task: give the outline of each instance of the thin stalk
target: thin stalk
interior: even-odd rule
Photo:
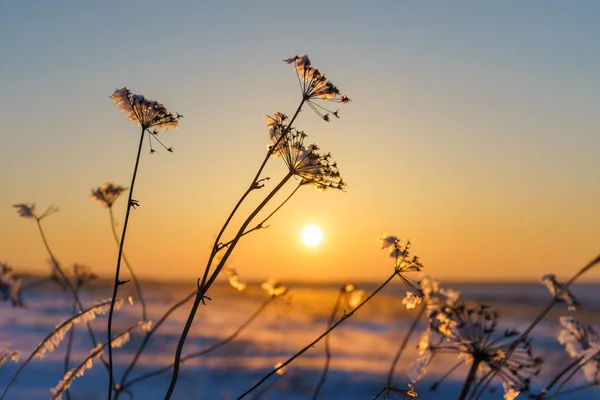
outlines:
[[[600,382],[591,382],[574,387],[568,390],[563,391],[554,395],[554,397],[559,397],[577,392],[593,387],[598,386]]]
[[[313,391],[312,400],[316,400],[317,399],[324,384],[326,380],[329,368],[331,358],[330,343],[330,335],[327,335],[325,339],[325,364],[320,378],[317,385]],[[336,316],[341,302],[342,297],[345,292],[345,288],[342,288],[339,292],[337,297],[331,314],[327,324],[327,328],[331,327],[334,322]]]
[[[550,310],[558,303],[560,298],[576,280],[600,262],[600,255],[599,255],[582,268],[567,282],[558,291],[550,302],[532,323],[511,345],[506,354],[492,370],[488,371],[480,381],[478,385],[480,388],[477,392],[477,386],[474,392],[474,400],[479,400],[490,383],[493,378],[504,365],[521,342],[524,341],[529,334],[540,321],[543,320]]]
[[[41,341],[40,343],[28,357],[19,367],[0,396],[0,400],[4,399],[11,386],[15,382],[22,371],[31,361],[46,345],[54,336],[57,332],[63,329],[85,314],[95,309],[98,314],[102,308],[110,303],[107,301],[93,306],[85,310],[81,311],[76,315],[72,316],[60,324]]]
[[[48,243],[44,232],[41,223],[40,218],[36,218],[37,226],[45,247],[50,257],[53,264],[54,269],[58,272],[61,278],[67,287],[70,291],[80,311],[84,311],[84,308],[77,291],[71,282],[68,278],[58,262],[51,249]],[[89,323],[86,324],[91,339],[94,346],[95,347],[99,344],[92,329]],[[101,356],[101,360],[107,369],[108,371],[108,363]]]
[[[216,238],[204,272],[203,277],[199,286],[204,288],[214,258],[220,248],[219,245],[221,238],[233,217],[247,196],[254,190],[255,190],[261,174],[268,161],[272,155],[275,148],[287,134],[291,128],[293,123],[301,110],[305,100],[304,98],[300,103],[289,123],[287,124],[287,128],[282,131],[280,136],[273,146],[270,147],[259,169],[248,188],[238,201],[223,225]]]
[[[132,371],[144,350],[150,338],[157,329],[161,326],[171,313],[192,299],[196,294],[198,290],[195,290],[173,306],[164,314],[146,335],[134,357],[131,363],[126,370],[122,378],[120,385],[121,389],[116,394],[115,399],[118,399],[120,394],[125,386],[130,386],[133,381],[131,381],[126,383],[126,379]],[[278,211],[279,211],[296,192],[302,185],[298,185],[290,195],[272,212],[258,224],[255,227],[243,232],[242,237],[256,230],[261,229],[268,220]],[[234,241],[232,240],[224,244],[220,245],[220,249],[227,247]],[[137,377],[135,381],[139,380]],[[185,356],[182,361],[185,359]]]
[[[398,273],[396,270],[390,277],[389,277],[362,302],[355,308],[348,313],[343,315],[339,320],[313,341],[295,354],[286,361],[266,375],[253,386],[236,399],[239,400],[248,395],[281,369],[288,365],[311,348],[343,322],[349,318],[389,283]]]
[[[259,229],[264,228],[264,224],[278,211],[284,206],[287,202],[297,191],[303,184],[299,184],[291,193],[278,207],[259,223],[254,227],[244,232],[241,236],[245,236],[250,233]],[[229,246],[233,241],[234,240],[224,243],[219,246],[218,250]]]
[[[550,400],[554,399],[558,394],[561,390],[574,375],[586,364],[582,363],[572,370],[558,387],[554,393],[549,399]]]
[[[600,350],[595,352],[595,353],[585,357],[581,357],[583,358],[577,367],[572,370],[571,372],[563,381],[558,387],[554,393],[550,398],[549,400],[551,400],[558,395],[558,394],[565,385],[569,382],[572,377],[590,361],[600,353]]]
[[[126,256],[125,252],[123,252],[122,257],[125,264],[131,276],[136,290],[137,296],[140,302],[142,310],[142,320],[147,322],[147,311],[145,302],[144,298],[142,294],[141,287],[140,283],[137,277]],[[116,229],[116,223],[115,225],[114,215],[111,204],[108,208],[110,216],[111,228],[115,242],[116,242],[117,246],[120,246],[120,244]]]
[[[53,396],[52,395],[51,400],[59,400],[62,396],[62,392],[71,384],[73,380],[82,375],[84,370],[88,367],[89,363],[95,358],[100,356],[109,343],[104,343],[94,348],[85,360],[70,372],[72,372],[68,377],[66,376],[55,388],[52,392]],[[128,328],[128,329],[117,335],[116,335],[114,339],[119,339],[129,334],[134,328],[139,327],[141,323],[139,323]]]
[[[458,400],[465,400],[468,394],[472,384],[476,379],[477,370],[480,363],[480,361],[478,358],[474,358],[470,369],[461,391],[460,396],[459,394]]]
[[[464,364],[462,360],[456,364],[449,370],[437,381],[432,384],[430,388],[430,391],[435,391],[439,385],[457,369]]]
[[[289,172],[282,180],[265,198],[257,207],[241,226],[236,235],[234,240],[227,249],[219,264],[206,283],[199,287],[193,305],[179,341],[176,351],[172,379],[164,400],[170,399],[175,387],[178,378],[181,356],[185,342],[200,303],[203,301],[208,290],[214,282],[243,234],[250,223],[262,209],[271,199],[287,182],[293,176],[293,172]]]
[[[70,357],[74,338],[75,326],[72,326],[68,333],[67,342],[67,347],[64,362],[64,373],[66,374],[70,369],[69,365],[70,361]],[[75,314],[76,310],[76,306],[75,301],[73,301],[71,314]],[[67,400],[71,399],[69,388],[65,392]]]
[[[192,353],[181,358],[181,363],[182,363],[193,358],[197,358],[205,355],[225,345],[233,340],[250,324],[257,318],[276,297],[275,296],[271,296],[264,301],[254,313],[231,334],[222,340],[213,344],[202,350]],[[175,365],[172,362],[171,364],[151,372],[142,375],[125,383],[121,386],[121,390],[128,388],[137,383],[168,371]]]
[[[391,385],[396,366],[410,338],[416,329],[424,313],[427,308],[427,303],[425,300],[417,316],[414,320],[404,338],[398,350],[395,355],[389,370],[386,382],[386,387],[390,387]]]
[[[107,331],[109,362],[109,377],[108,400],[111,400],[112,396],[113,384],[114,379],[113,372],[112,341],[112,322],[114,310],[114,306],[116,299],[119,287],[122,283],[119,278],[121,262],[130,212],[133,205],[132,198],[143,142],[146,127],[142,125],[142,129],[139,142],[135,165],[131,182],[126,211],[121,238],[119,242],[119,249],[117,262],[116,266],[111,305],[108,317]]]
[[[543,390],[544,392],[548,393],[552,388],[560,379],[563,376],[572,368],[579,364],[584,358],[582,355],[581,357],[580,357],[576,359],[565,368],[558,374],[556,376]]]
[[[141,344],[132,361],[125,371],[121,380],[120,386],[121,390],[116,391],[115,400],[119,398],[120,393],[122,393],[122,388],[126,385],[125,383],[127,378],[134,368],[153,334],[157,331],[160,326],[164,323],[173,312],[186,303],[192,299],[196,295],[197,291],[196,289],[184,298],[175,304],[154,324],[149,332],[147,332]],[[126,384],[129,386],[129,383]]]

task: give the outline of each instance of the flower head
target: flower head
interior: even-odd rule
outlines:
[[[123,192],[127,189],[126,187],[118,186],[113,183],[107,182],[104,186],[93,189],[91,193],[90,198],[97,201],[104,206],[110,208],[114,203],[120,195]]]
[[[497,376],[502,380],[506,393],[513,394],[517,392],[529,390],[531,377],[540,373],[542,358],[532,356],[530,341],[525,340],[519,342],[513,351],[515,338],[520,333],[511,329],[499,332],[497,327],[499,316],[497,312],[484,305],[472,308],[461,304],[451,306],[444,306],[430,315],[430,330],[442,336],[437,344],[429,344],[429,351],[436,353],[453,353],[457,354],[468,363],[478,363],[481,370],[498,370]],[[512,353],[507,360],[507,355],[512,349]]]
[[[577,309],[579,302],[563,283],[557,282],[555,274],[549,274],[542,276],[541,280],[546,286],[552,295],[558,300],[567,304],[568,309],[572,311]]]
[[[320,117],[326,121],[330,120],[329,114],[338,117],[338,111],[332,111],[315,103],[315,100],[323,100],[341,103],[347,103],[351,101],[347,96],[341,95],[339,90],[333,83],[329,81],[323,73],[313,67],[310,60],[307,55],[296,56],[283,60],[286,64],[293,64],[298,77],[299,83],[304,99],[309,105]]]
[[[28,218],[32,218],[38,220],[38,221],[50,215],[59,211],[58,207],[51,205],[42,215],[38,216],[36,212],[34,203],[30,204],[21,203],[13,205],[13,207],[17,208],[17,212],[21,217]]]
[[[175,116],[171,113],[160,103],[156,101],[147,99],[143,95],[133,94],[125,86],[113,92],[115,93],[109,97],[114,101],[116,107],[120,109],[130,122],[138,123],[144,129],[166,130],[170,128],[177,129],[179,124],[178,120],[183,116],[178,114]]]
[[[285,130],[286,135],[283,139],[277,135],[284,131],[278,124],[274,129],[276,133],[272,138],[275,148],[271,150],[273,155],[281,157],[289,168],[289,171],[300,179],[302,185],[311,185],[315,186],[317,190],[322,191],[330,189],[345,190],[346,186],[339,172],[336,162],[332,161],[330,153],[322,153],[317,145],[313,144],[305,144],[304,141],[308,137],[303,131],[298,131],[293,128]]]
[[[286,293],[288,289],[282,285],[281,284],[279,280],[275,278],[269,278],[267,281],[261,284],[261,288],[267,292],[270,296],[276,297],[281,296]]]
[[[590,326],[583,324],[571,317],[561,317],[560,320],[562,327],[558,337],[558,341],[565,346],[565,349],[571,358],[579,358],[586,379],[591,383],[600,381],[600,335]]]
[[[423,297],[423,293],[418,287],[418,282],[415,281],[403,275],[408,272],[420,272],[423,266],[417,256],[410,257],[410,250],[411,245],[410,241],[406,241],[406,245],[402,246],[400,239],[396,236],[383,235],[382,237],[378,239],[381,245],[381,249],[388,250],[389,257],[393,259],[396,273],[403,281],[408,290],[414,295],[419,298]],[[410,308],[420,302],[415,299],[406,297],[402,304],[406,304]]]

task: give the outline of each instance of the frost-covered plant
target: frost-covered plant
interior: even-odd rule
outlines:
[[[509,357],[508,351],[513,345],[515,338],[519,335],[518,331],[510,329],[502,330],[498,329],[499,313],[485,305],[470,307],[462,303],[453,305],[444,305],[430,315],[430,326],[432,334],[427,338],[429,343],[421,343],[419,347],[429,353],[429,363],[434,355],[446,353],[457,354],[460,360],[465,362],[470,368],[458,398],[462,400],[467,398],[482,381],[479,373],[497,369],[499,377],[505,389],[505,398],[515,397],[520,392],[529,392],[531,379],[539,373],[542,361],[541,357],[533,357],[530,341],[521,341]]]
[[[53,214],[58,212],[58,207],[52,205],[46,209],[46,211],[40,215],[38,215],[35,209],[35,204],[29,204],[21,203],[13,205],[17,208],[17,212],[21,217],[35,220],[42,240],[50,259],[50,263],[52,270],[52,279],[58,283],[62,287],[68,288],[72,296],[76,307],[79,311],[83,311],[85,308],[80,299],[78,292],[78,287],[69,278],[61,266],[51,249],[45,235],[41,222],[45,218]],[[88,332],[93,343],[97,345],[98,342],[93,331],[88,323],[87,326]]]
[[[266,154],[248,188],[240,198],[223,225],[214,242],[202,278],[198,279],[198,290],[175,353],[174,367],[170,385],[164,398],[168,399],[172,396],[179,374],[179,366],[185,342],[199,306],[206,301],[206,294],[222,270],[241,238],[249,232],[248,227],[258,215],[293,176],[299,179],[299,186],[313,185],[318,189],[333,189],[344,190],[345,185],[329,153],[322,153],[317,145],[303,145],[306,135],[292,126],[306,103],[317,112],[320,117],[327,121],[329,111],[315,102],[319,100],[347,103],[349,99],[345,96],[340,96],[339,91],[322,73],[314,68],[307,56],[297,56],[284,61],[293,64],[298,76],[303,98],[290,120],[281,112],[267,119],[268,134],[274,144],[268,146]],[[243,221],[232,238],[223,245],[222,238],[232,219],[251,192],[264,188],[270,177],[262,177],[264,168],[273,155],[279,155],[284,158],[288,172]],[[219,256],[219,261],[215,266],[214,259]],[[326,110],[326,114],[318,110]],[[338,116],[337,109],[334,115]]]
[[[143,329],[147,329],[147,322],[139,322],[139,323],[129,328],[123,332],[117,335],[109,342],[95,346],[81,364],[67,372],[62,379],[54,388],[50,389],[52,395],[51,400],[61,400],[63,392],[70,388],[71,384],[75,379],[84,375],[85,371],[91,369],[95,358],[100,358],[105,348],[110,346],[113,348],[119,348],[125,345],[130,340],[130,332],[137,327]]]
[[[269,296],[236,330],[226,337],[210,345],[205,348],[186,355],[181,358],[181,363],[204,356],[226,345],[231,342],[236,338],[254,321],[261,315],[268,305],[277,299],[281,298],[284,293],[287,293],[287,287],[285,292],[282,292],[278,295],[273,295],[267,292]],[[173,368],[173,363],[163,367],[143,374],[127,381],[128,373],[125,374],[120,384],[116,385],[116,393],[115,398],[119,398],[120,394],[129,391],[133,385],[169,371]],[[237,290],[239,290],[237,286],[231,285]]]
[[[113,383],[114,379],[113,373],[112,340],[112,326],[114,302],[117,297],[119,286],[128,282],[120,280],[120,270],[129,218],[131,209],[139,206],[139,201],[132,199],[139,164],[140,156],[145,135],[147,132],[150,144],[150,152],[153,153],[152,140],[156,140],[160,145],[171,153],[173,148],[164,145],[158,138],[158,130],[178,129],[179,125],[180,114],[173,115],[162,104],[138,94],[133,94],[127,87],[122,87],[114,92],[110,97],[130,122],[137,123],[141,128],[140,138],[129,193],[121,237],[118,241],[119,248],[115,271],[111,309],[109,311],[107,329],[109,374],[108,399],[112,398]],[[104,194],[114,197],[123,190],[112,187],[112,191]]]
[[[48,353],[54,351],[64,339],[66,334],[77,324],[84,323],[86,324],[96,319],[96,315],[104,315],[109,311],[111,300],[107,300],[98,303],[76,314],[57,325],[55,329],[46,336],[23,363],[16,372],[0,397],[1,400],[5,397],[9,389],[18,377],[22,371],[34,358],[41,359]],[[119,309],[123,303],[123,299],[118,299],[114,308]]]
[[[391,275],[368,296],[348,312],[343,314],[341,318],[334,322],[335,313],[337,313],[337,307],[334,307],[328,328],[319,336],[314,340],[296,353],[278,367],[269,372],[250,388],[237,398],[242,399],[254,391],[282,368],[284,368],[329,335],[336,328],[347,319],[351,317],[386,286],[398,275],[406,287],[412,288],[416,294],[422,295],[417,283],[402,275],[406,272],[420,271],[422,265],[417,256],[411,258],[408,249],[410,246],[410,241],[404,247],[400,244],[400,240],[395,236],[390,236],[384,235],[380,240],[383,250],[392,247],[390,254],[394,260],[394,269]],[[337,302],[350,291],[354,290],[354,285],[345,285],[340,290]],[[313,393],[313,399],[317,396],[323,383],[319,383]],[[326,377],[327,368],[324,368],[325,373],[321,375]]]
[[[600,263],[600,255],[598,255],[584,266],[565,283],[558,283],[552,274],[544,275],[548,279],[543,279],[543,281],[549,289],[553,295],[552,299],[548,304],[518,338],[515,339],[510,347],[507,351],[505,360],[509,358],[514,351],[518,348],[521,342],[526,341],[531,332],[546,316],[557,303],[564,302],[572,308],[577,306],[576,301],[569,291],[571,284],[578,280],[582,276]],[[473,396],[474,400],[479,400],[484,394],[486,389],[492,380],[499,372],[506,361],[501,361],[482,378],[478,389]]]
[[[9,344],[4,342],[0,342],[0,367],[1,367],[9,361],[15,362],[19,362],[18,361],[20,357],[20,351],[11,349]]]
[[[551,382],[542,389],[539,394],[532,396],[540,400],[554,398],[578,371],[582,370],[589,385],[600,385],[600,335],[590,326],[582,323],[576,320],[572,317],[560,317],[560,323],[562,327],[558,336],[558,340],[560,344],[564,345],[566,351],[573,360],[552,379]],[[551,394],[552,388],[557,385],[558,386]]]

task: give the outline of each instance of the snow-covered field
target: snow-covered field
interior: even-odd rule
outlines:
[[[289,295],[275,300],[230,343],[206,355],[184,363],[174,399],[235,399],[273,368],[276,363],[284,361],[324,332],[340,285],[291,284]],[[406,310],[401,301],[405,291],[400,283],[393,283],[331,334],[331,363],[330,372],[319,399],[370,399],[384,387],[391,361],[417,312]],[[22,353],[20,363],[8,363],[0,369],[0,392],[4,389],[20,364],[52,329],[70,315],[71,302],[68,294],[50,283],[24,293],[25,309],[14,309],[6,302],[0,304],[0,342],[7,342]],[[213,300],[200,308],[183,354],[187,354],[203,349],[231,335],[269,296],[255,283],[242,293],[224,284],[214,286],[208,294]],[[456,284],[448,286],[461,291],[463,299],[489,304],[501,312],[501,328],[524,329],[551,297],[541,284]],[[284,375],[273,377],[246,398],[279,399],[310,399],[324,366],[324,348],[321,342],[292,363]],[[5,399],[45,399],[50,397],[50,390],[63,378],[66,340],[55,351],[27,366]],[[159,329],[128,380],[172,363],[175,348],[190,305],[181,308]],[[559,329],[558,316],[570,314],[564,306],[558,306],[534,332],[534,351],[546,360],[536,387],[547,383],[570,359],[556,339]],[[428,388],[457,362],[456,355],[435,358],[426,376],[416,387],[421,399],[455,399],[468,369],[466,365],[458,369],[432,393]],[[146,282],[143,287],[147,300],[150,319],[156,320],[174,303],[193,291],[194,285]],[[101,362],[96,360],[92,368],[74,382],[70,394],[72,399],[105,399],[108,374]],[[574,290],[584,307],[571,315],[600,328],[600,285],[579,285]],[[168,372],[132,385],[122,399],[163,399],[170,379]],[[130,343],[114,351],[116,363],[115,372],[118,383],[144,336],[144,331],[134,329]],[[393,383],[404,388],[409,381],[407,372],[416,356],[416,341],[424,326],[423,322],[402,356]],[[84,326],[77,325],[70,367],[79,363],[88,355],[92,345]],[[140,321],[140,305],[126,303],[115,315],[115,333]],[[87,304],[108,298],[110,286],[104,281],[83,292],[82,300]],[[558,397],[562,399],[600,399],[600,387]],[[99,316],[92,324],[100,341],[106,340],[106,316]],[[586,382],[580,371],[569,384],[570,388]],[[484,399],[502,399],[501,392],[486,395]],[[376,285],[356,285],[369,293]],[[127,285],[123,291],[123,295],[133,294]]]

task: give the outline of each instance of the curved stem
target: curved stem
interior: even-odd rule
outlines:
[[[584,358],[582,355],[581,357],[580,357],[576,359],[566,367],[558,374],[555,377],[543,390],[543,392],[548,393],[552,388],[560,379],[563,376],[572,368],[579,364]]]
[[[240,228],[237,233],[234,240],[227,249],[223,257],[209,279],[202,285],[198,289],[198,291],[182,333],[176,350],[174,364],[173,373],[171,381],[164,400],[170,399],[175,387],[178,378],[179,370],[179,366],[184,345],[198,308],[200,303],[203,301],[208,290],[214,282],[243,234],[250,223],[262,209],[272,198],[287,182],[293,176],[293,172],[289,172],[281,181],[265,198],[257,207],[245,221]]]
[[[287,202],[297,191],[303,184],[299,184],[292,192],[278,207],[259,223],[254,227],[246,231],[241,235],[242,237],[264,227],[263,225],[278,211],[284,206]],[[220,245],[218,248],[218,250],[229,246],[233,241],[233,239],[228,242]]]
[[[550,400],[554,399],[571,378],[591,360],[595,357],[600,353],[600,350],[595,353],[585,357],[579,365],[571,371],[571,372],[563,381],[558,387],[554,393],[549,399]]]
[[[117,391],[115,398],[116,400],[123,391],[122,389],[125,385],[126,380],[127,378],[134,368],[153,334],[157,331],[160,326],[164,323],[173,312],[186,303],[192,299],[196,295],[197,291],[196,289],[184,298],[169,308],[165,314],[154,324],[149,332],[147,332],[141,344],[132,361],[125,371],[121,380],[120,387],[121,385],[121,390]],[[131,384],[127,383],[127,387]]]
[[[391,385],[395,369],[403,351],[407,345],[410,338],[416,329],[424,313],[427,308],[427,303],[424,301],[420,311],[414,320],[404,338],[404,339],[395,355],[389,370],[388,375],[386,382],[386,387],[390,387]]]
[[[330,343],[330,335],[327,335],[325,339],[325,364],[320,378],[317,385],[313,391],[312,400],[316,400],[326,380],[329,368],[331,358]],[[342,288],[339,292],[331,314],[327,324],[327,328],[331,327],[334,321],[337,314],[342,297],[345,292],[345,288]]]
[[[257,310],[229,336],[222,340],[211,345],[206,348],[182,357],[180,362],[183,363],[188,360],[200,357],[209,353],[225,345],[235,339],[247,326],[253,322],[276,297],[272,296],[263,302]],[[121,386],[121,390],[128,388],[137,383],[168,371],[175,365],[172,362],[171,364],[151,372],[142,375],[125,383]]]
[[[71,282],[68,278],[58,262],[51,249],[48,243],[41,224],[40,218],[36,218],[37,225],[39,232],[41,236],[46,249],[50,257],[53,264],[54,269],[59,275],[66,286],[70,291],[77,306],[80,311],[84,311],[84,308],[77,291]],[[98,344],[95,335],[88,321],[86,324],[91,340],[95,348]],[[108,363],[101,356],[101,360],[108,371]]]
[[[115,272],[115,277],[113,287],[113,292],[111,301],[111,305],[108,317],[107,332],[107,343],[109,358],[109,376],[108,399],[111,400],[112,396],[113,383],[114,379],[113,372],[112,341],[112,322],[114,311],[114,307],[119,287],[122,283],[119,278],[121,262],[130,212],[133,205],[132,198],[139,162],[146,127],[142,126],[139,144],[129,193],[125,218],[121,238],[119,242],[119,249],[117,262]]]
[[[70,369],[69,365],[74,336],[74,334],[76,327],[73,325],[68,333],[67,342],[67,347],[64,362],[64,373],[66,374]],[[75,301],[73,301],[71,314],[75,314],[76,310],[76,306]],[[65,392],[67,400],[71,399],[69,388]]]
[[[458,400],[465,400],[468,394],[472,384],[476,379],[477,370],[480,363],[480,359],[474,358],[470,369],[461,391],[460,396],[459,394]]]
[[[341,318],[313,341],[295,354],[286,361],[270,372],[266,375],[253,386],[236,399],[239,400],[248,395],[281,369],[288,365],[311,348],[343,322],[349,318],[389,283],[398,273],[395,270],[394,273],[389,277],[372,293],[355,308]]]
[[[132,278],[137,294],[137,296],[140,302],[142,310],[142,320],[147,322],[147,313],[146,306],[144,298],[142,294],[141,287],[140,283],[137,277],[126,256],[125,252],[123,252],[122,257],[125,264]],[[120,246],[120,242],[117,234],[115,221],[114,218],[114,214],[112,209],[112,205],[108,206],[110,218],[111,226],[112,233],[117,246]]]
[[[231,220],[247,196],[254,190],[255,190],[261,174],[268,161],[272,155],[274,150],[289,131],[294,121],[297,117],[306,99],[303,99],[300,103],[289,123],[273,146],[270,147],[259,169],[245,193],[240,198],[223,225],[216,238],[212,248],[211,254],[208,260],[201,282],[199,286],[204,288],[214,258],[218,251],[220,240]]]
[[[127,382],[127,378],[132,371],[144,350],[150,338],[157,329],[158,329],[171,313],[189,301],[198,291],[194,291],[170,308],[167,312],[153,327],[147,334],[135,355],[133,360],[126,370],[121,380],[121,390],[117,392],[115,399],[118,399],[120,394],[125,386],[129,387],[140,378]],[[279,211],[296,192],[302,185],[298,185],[290,195],[272,212],[255,227],[244,232],[241,236],[244,236],[263,227],[264,223],[268,221],[277,211]],[[222,248],[227,247],[234,241],[232,240],[220,246]],[[181,362],[187,359],[188,355],[181,360]],[[172,364],[168,367],[164,367],[170,369],[174,365]],[[165,372],[161,368],[160,373]],[[156,375],[160,372],[156,371]]]

